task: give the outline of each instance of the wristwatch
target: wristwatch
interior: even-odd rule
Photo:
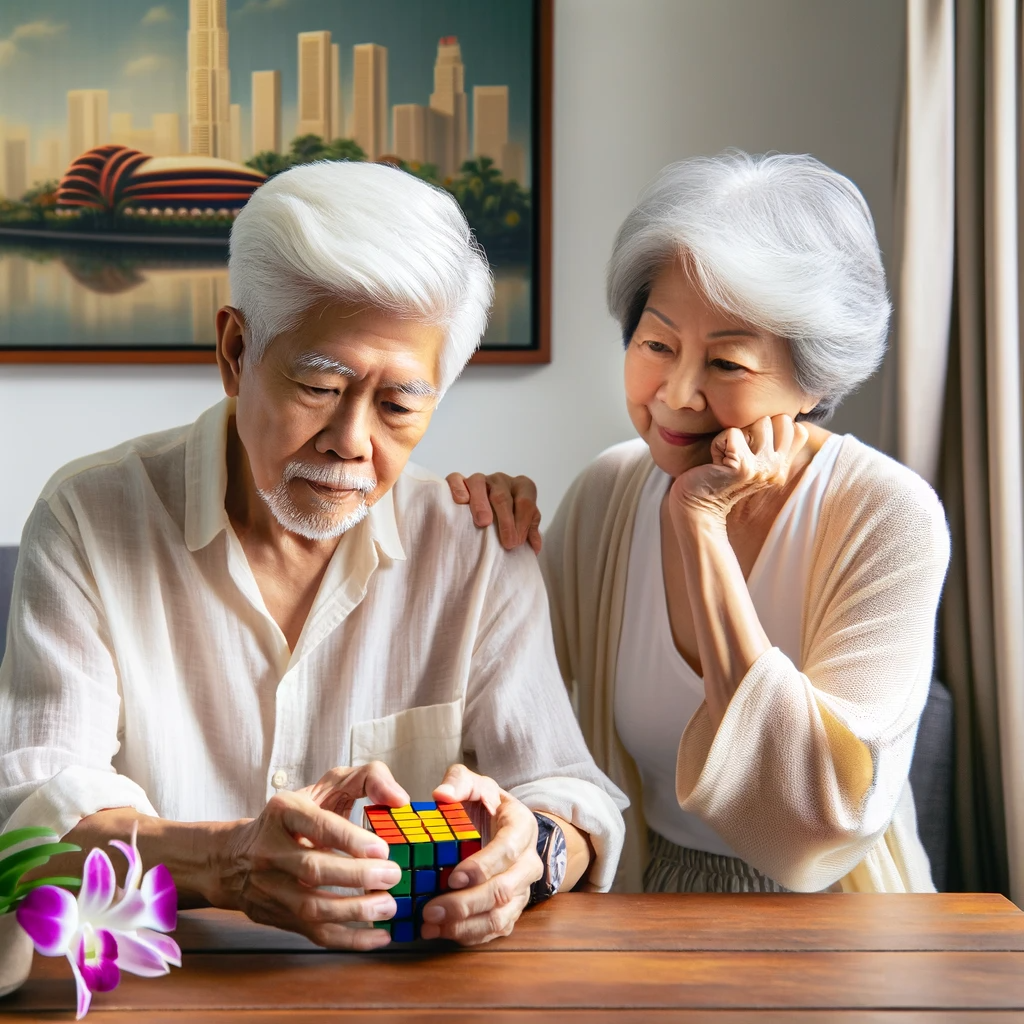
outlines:
[[[567,866],[567,847],[564,834],[560,826],[550,818],[543,814],[534,812],[538,827],[537,852],[545,869],[542,877],[531,885],[531,894],[527,905],[531,906],[553,896],[559,889],[565,877]]]

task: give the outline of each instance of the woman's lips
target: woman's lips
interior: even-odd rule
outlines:
[[[704,440],[709,440],[715,436],[719,432],[693,433],[682,433],[669,430],[659,425],[658,430],[659,434],[666,443],[676,446],[688,446]]]

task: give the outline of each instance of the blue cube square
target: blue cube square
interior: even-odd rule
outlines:
[[[424,811],[433,811],[437,809],[436,803],[432,801],[411,802],[412,810],[417,812]]]
[[[397,909],[393,919],[396,920],[406,918],[411,918],[413,913],[413,903],[411,895],[394,897]]]
[[[438,888],[438,879],[437,872],[432,870],[418,870],[413,873],[413,886],[415,895],[430,894],[437,892]]]
[[[459,858],[458,851],[458,845],[456,841],[450,841],[448,842],[438,842],[435,848],[436,858],[436,862],[439,867],[449,866],[453,866],[458,863]]]
[[[411,942],[414,938],[414,926],[411,920],[393,921],[391,933],[393,942]]]
[[[428,894],[426,895],[415,897],[415,914],[417,923],[422,922],[422,912],[423,908],[431,899],[435,898],[435,894]]]

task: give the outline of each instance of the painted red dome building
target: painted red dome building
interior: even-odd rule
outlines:
[[[251,195],[266,179],[261,172],[227,160],[197,156],[153,157],[125,146],[109,144],[88,151],[77,158],[66,171],[57,188],[58,208],[66,211],[89,210],[116,213],[151,211],[185,213],[196,211],[237,211],[243,207]]]

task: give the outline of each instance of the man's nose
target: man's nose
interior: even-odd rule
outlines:
[[[371,418],[368,403],[361,401],[353,400],[342,402],[337,412],[328,425],[324,427],[316,437],[315,446],[317,451],[323,454],[330,452],[347,461],[367,461],[371,459],[373,450],[370,426]]]

